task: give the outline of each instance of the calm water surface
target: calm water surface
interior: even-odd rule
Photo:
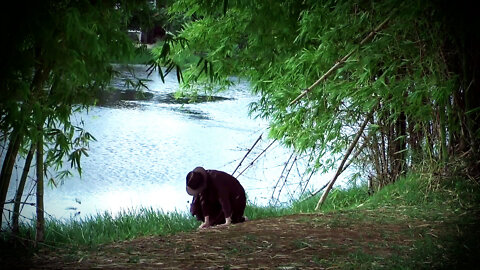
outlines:
[[[185,191],[185,175],[196,166],[202,166],[208,169],[217,169],[232,173],[249,148],[268,125],[265,121],[251,119],[248,115],[248,105],[257,98],[250,95],[248,83],[243,82],[218,95],[229,99],[191,104],[180,104],[171,99],[170,94],[179,89],[175,74],[167,77],[165,85],[155,73],[150,78],[147,91],[154,95],[152,99],[147,101],[124,101],[121,106],[102,107],[98,106],[74,115],[74,121],[84,121],[85,128],[98,140],[90,143],[89,156],[82,159],[83,172],[81,177],[77,174],[65,180],[63,184],[56,187],[47,187],[45,193],[45,209],[48,214],[56,218],[83,217],[109,211],[114,215],[125,209],[135,209],[145,207],[170,211],[174,210],[187,211],[191,198]],[[276,182],[290,153],[276,144],[249,169],[238,178],[246,190],[249,200],[258,204],[267,204],[271,196]],[[299,192],[298,185],[300,168],[294,168],[289,179],[290,185],[285,187],[281,198],[284,202]],[[244,163],[248,164],[270,142],[264,138]],[[313,187],[322,186],[332,175],[315,176],[311,181]],[[134,66],[135,74],[140,77],[146,77],[145,66]],[[23,211],[24,216],[31,217],[34,212],[34,207],[26,205]],[[26,192],[35,189],[31,179],[26,188]],[[11,185],[8,198],[12,198],[15,190],[15,185]],[[13,174],[19,179],[22,169],[17,167]],[[123,83],[117,79],[116,86],[123,87]],[[34,196],[30,196],[29,201],[34,202]]]

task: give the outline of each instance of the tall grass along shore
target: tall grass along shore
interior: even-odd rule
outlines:
[[[384,188],[372,196],[368,196],[367,188],[363,186],[344,189],[333,189],[322,208],[323,213],[341,210],[368,209],[379,209],[387,207],[411,207],[406,211],[413,215],[418,212],[442,215],[447,211],[452,214],[478,207],[480,200],[479,187],[468,181],[459,181],[439,180],[416,175],[412,175]],[[111,213],[106,212],[87,217],[65,220],[48,219],[46,226],[46,244],[55,246],[60,245],[93,245],[129,239],[147,235],[163,235],[195,230],[199,224],[189,213],[176,211],[167,213],[153,208],[126,209],[114,217]],[[283,207],[263,206],[248,204],[244,214],[251,220],[301,213],[313,213],[320,194],[316,196],[300,198]],[[24,223],[21,227],[20,236],[25,239],[32,239],[34,234],[34,224]],[[3,235],[4,240],[10,235]]]

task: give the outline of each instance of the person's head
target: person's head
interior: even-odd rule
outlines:
[[[189,172],[186,177],[186,190],[189,195],[195,196],[202,192],[205,188],[207,184],[207,174],[204,168],[202,167],[196,167],[193,171]]]

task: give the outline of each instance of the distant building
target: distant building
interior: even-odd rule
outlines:
[[[141,43],[142,41],[142,32],[138,30],[128,30],[128,35],[133,41],[137,43]]]

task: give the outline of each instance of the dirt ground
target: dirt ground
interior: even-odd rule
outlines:
[[[166,236],[153,236],[137,238],[132,240],[103,245],[90,250],[61,250],[57,251],[47,250],[41,251],[34,255],[32,261],[26,267],[32,269],[328,269],[343,268],[337,263],[352,258],[352,254],[375,255],[381,265],[382,258],[388,258],[393,254],[399,252],[399,247],[409,248],[420,234],[412,233],[412,228],[431,225],[415,224],[400,222],[391,222],[373,221],[371,217],[366,219],[361,216],[370,214],[366,212],[359,214],[353,223],[351,217],[337,212],[333,214],[303,214],[249,221],[243,223],[220,228],[213,227],[208,229]]]

